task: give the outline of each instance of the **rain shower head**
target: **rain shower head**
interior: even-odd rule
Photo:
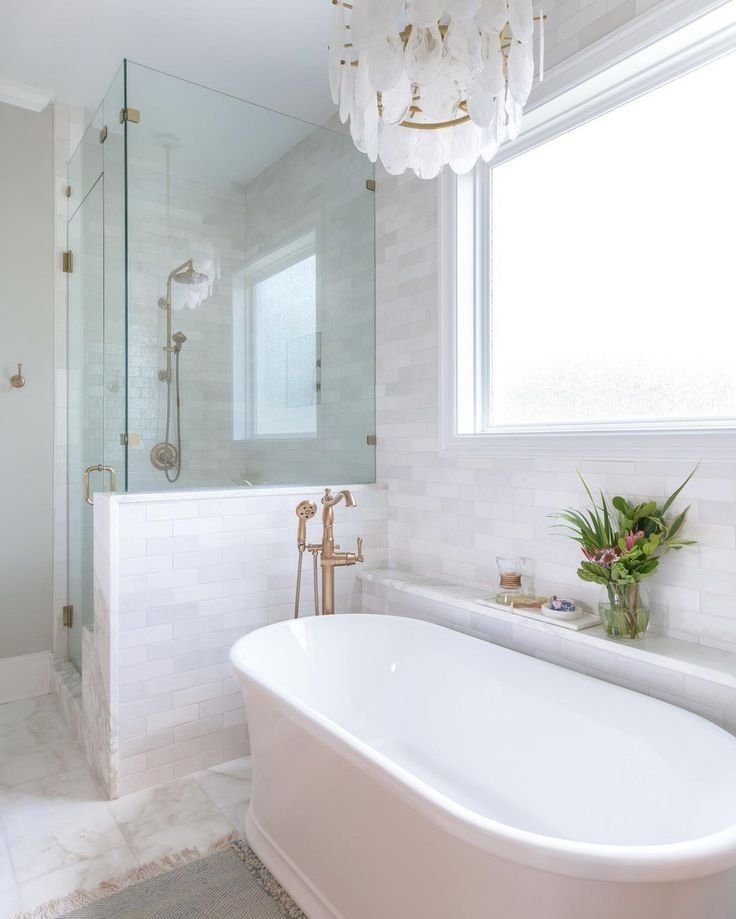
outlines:
[[[174,273],[171,279],[178,283],[186,285],[193,285],[205,283],[209,281],[208,275],[204,273],[198,272],[194,269],[192,259],[186,264],[184,268]]]

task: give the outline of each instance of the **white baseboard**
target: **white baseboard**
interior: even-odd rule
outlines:
[[[50,693],[50,668],[53,654],[49,651],[4,658],[0,658],[0,704],[34,697]]]

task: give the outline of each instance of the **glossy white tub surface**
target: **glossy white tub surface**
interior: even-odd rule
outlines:
[[[245,831],[252,847],[312,919],[481,919],[736,919],[736,738],[704,719],[663,702],[420,620],[368,614],[310,618],[267,626],[237,641],[230,657],[243,685],[254,764],[253,793]]]

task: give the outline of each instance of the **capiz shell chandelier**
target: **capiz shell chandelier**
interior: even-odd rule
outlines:
[[[333,0],[329,47],[329,75],[331,94],[344,124],[349,118],[351,135],[357,148],[375,162],[378,156],[389,174],[401,174],[409,167],[423,180],[436,177],[446,163],[459,174],[469,171],[480,158],[489,163],[504,140],[519,135],[523,108],[530,94],[534,75],[533,37],[535,20],[539,23],[538,70],[540,80],[543,74],[543,12],[535,18],[530,0]]]

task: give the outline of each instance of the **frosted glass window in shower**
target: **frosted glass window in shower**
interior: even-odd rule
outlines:
[[[317,266],[313,243],[295,246],[269,257],[254,270],[245,273],[245,372],[244,376],[246,416],[240,436],[261,438],[316,435],[320,386],[321,336],[317,326]]]

